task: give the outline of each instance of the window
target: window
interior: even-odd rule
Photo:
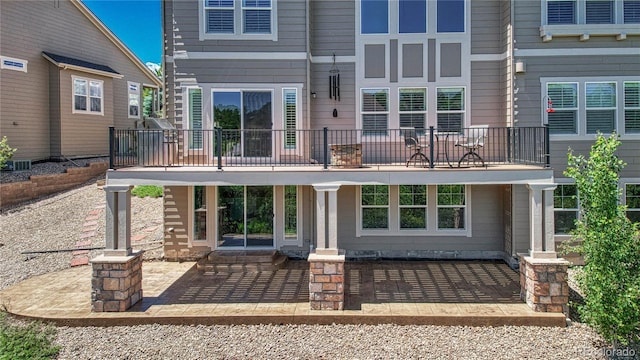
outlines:
[[[636,24],[640,23],[640,0],[625,0],[623,6],[623,20],[625,24]]]
[[[444,132],[461,131],[464,124],[465,102],[465,93],[464,88],[437,88],[437,129]]]
[[[627,216],[631,221],[640,223],[640,184],[625,184],[625,196],[627,208]]]
[[[275,6],[275,0],[201,0],[203,14],[202,18],[203,24],[201,28],[201,39],[268,39],[275,40],[276,32],[274,21],[276,21]]]
[[[399,113],[400,127],[412,127],[418,129],[425,129],[426,111],[426,88],[401,88],[399,91]]]
[[[465,30],[464,0],[437,0],[437,32],[464,32]]]
[[[102,101],[103,103],[103,81],[74,77],[72,77],[73,83],[74,98],[73,99],[73,113],[103,114]]]
[[[362,229],[367,229],[372,230],[379,229],[389,229],[389,186],[385,185],[363,185],[361,188],[361,203],[362,225]]]
[[[576,0],[547,0],[547,24],[551,25],[568,24],[576,24],[576,18],[575,14],[576,8]]]
[[[630,134],[640,134],[640,82],[624,82],[624,111],[625,133]]]
[[[361,106],[363,135],[387,135],[389,109],[389,89],[362,89],[362,99]]]
[[[128,82],[128,118],[140,118],[140,87],[138,83]]]
[[[19,71],[27,73],[27,69],[28,61],[26,60],[20,59],[7,57],[3,56],[0,56],[0,69],[6,69]]]
[[[604,83],[588,82],[585,84],[586,108],[586,122],[588,134],[595,134],[599,131],[605,133],[611,133],[616,130],[616,84],[610,82]]]
[[[586,0],[586,24],[613,24],[615,19],[614,14],[614,0]]]
[[[202,91],[198,88],[190,88],[188,91],[188,110],[189,119],[188,117],[189,140],[189,149],[203,149],[203,136],[202,131],[203,127],[202,118]]]
[[[399,29],[399,33],[426,33],[427,15],[427,11],[426,0],[399,0],[398,5]]]
[[[578,83],[549,83],[547,86],[547,95],[552,103],[553,112],[547,113],[549,129],[550,134],[577,134],[577,121],[578,99],[577,93]]]
[[[297,142],[297,135],[296,131],[297,123],[297,89],[283,89],[283,111],[285,134],[284,145],[286,149],[295,149]]]
[[[438,229],[465,229],[465,214],[464,214],[466,206],[465,185],[437,185],[437,221]]]
[[[389,0],[361,0],[361,34],[385,34],[389,32]]]
[[[193,207],[194,211],[193,224],[193,240],[198,241],[207,240],[207,216],[206,193],[206,186],[194,186],[193,191]]]
[[[399,207],[400,229],[427,229],[427,185],[399,185]]]
[[[577,189],[576,185],[570,184],[559,184],[554,191],[554,212],[555,234],[568,234],[575,229],[575,222],[578,217],[579,207],[578,209]]]
[[[293,185],[288,185],[284,187],[284,193],[285,197],[284,201],[285,205],[284,210],[284,232],[285,240],[296,240],[298,236],[297,222],[298,216],[297,210],[298,202],[297,186]]]

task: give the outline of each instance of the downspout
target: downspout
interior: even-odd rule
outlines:
[[[305,43],[307,56],[306,77],[306,110],[305,108],[306,117],[304,123],[303,132],[305,140],[309,140],[307,136],[307,131],[311,129],[311,121],[310,117],[311,111],[311,91],[310,87],[311,73],[311,63],[310,34],[310,8],[311,0],[305,0],[305,9],[306,39]],[[315,199],[316,193],[312,186],[308,186],[310,189],[311,209],[311,215],[310,219],[311,227],[311,231],[309,239],[310,241],[310,250],[315,247],[316,241],[315,240],[316,233],[315,229],[316,229]],[[310,151],[310,148],[306,148],[305,151]],[[311,144],[305,144],[306,147]]]

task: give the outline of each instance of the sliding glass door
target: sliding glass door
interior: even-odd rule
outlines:
[[[272,186],[219,186],[218,191],[218,248],[274,248],[274,195]]]

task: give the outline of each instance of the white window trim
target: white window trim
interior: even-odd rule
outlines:
[[[276,243],[275,244],[276,248],[280,248],[282,246],[296,246],[301,247],[303,243],[303,229],[302,222],[303,224],[302,197],[303,192],[301,186],[296,185],[296,202],[297,206],[296,211],[297,215],[296,232],[296,238],[287,238],[285,230],[286,213],[285,209],[286,205],[285,198],[286,193],[285,186],[279,186],[274,190],[274,194],[280,193],[281,203],[278,207],[275,215],[282,218],[282,228],[277,230],[283,234],[275,239]]]
[[[585,131],[588,135],[587,122],[587,117],[588,111],[609,110],[614,110],[614,131],[620,132],[619,123],[624,121],[624,116],[619,120],[619,116],[618,111],[619,105],[618,107],[619,100],[618,95],[620,92],[618,89],[618,82],[612,81],[586,81],[584,86],[585,86],[584,96],[585,108]],[[586,90],[587,84],[613,84],[615,90],[614,95],[615,106],[611,107],[589,107],[587,103],[587,92]],[[604,134],[610,134],[609,132]]]
[[[26,60],[15,58],[4,56],[0,56],[0,69],[4,69],[17,71],[27,73],[28,60]],[[20,66],[16,66],[10,63],[14,63],[22,65]],[[5,64],[5,62],[9,62],[9,64]]]
[[[556,0],[541,0],[541,19],[540,36],[544,42],[550,41],[555,37],[580,37],[580,41],[585,41],[589,40],[590,36],[616,36],[617,40],[624,40],[630,35],[640,35],[640,26],[637,24],[624,24],[623,3],[624,0],[614,0],[614,24],[586,24],[586,0],[574,0],[576,3],[575,12],[576,24],[551,25],[547,24],[547,2]]]
[[[591,140],[597,139],[597,134],[586,134],[586,99],[581,94],[585,93],[585,82],[616,82],[616,96],[617,102],[615,126],[622,140],[640,140],[640,134],[626,134],[624,131],[624,101],[619,99],[624,99],[624,82],[636,82],[640,81],[640,76],[615,76],[607,77],[600,76],[596,77],[564,77],[552,78],[540,77],[541,88],[540,111],[540,125],[543,126],[547,120],[546,104],[547,84],[552,83],[578,83],[578,89],[577,134],[550,134],[551,141]]]
[[[434,101],[435,117],[433,125],[438,131],[437,124],[437,120],[438,114],[443,113],[459,113],[463,114],[463,120],[461,124],[463,129],[468,127],[469,121],[468,122],[469,115],[467,114],[467,110],[469,102],[468,95],[467,86],[455,86],[437,86],[435,90]],[[456,110],[450,111],[452,110],[444,111],[438,110],[437,105],[437,97],[439,89],[454,89],[457,88],[461,88],[463,91],[463,110]]]
[[[182,96],[183,100],[183,118],[182,122],[184,130],[191,130],[190,117],[190,111],[191,111],[189,98],[189,94],[190,90],[200,90],[202,99],[201,100],[203,109],[201,109],[202,117],[202,130],[208,129],[205,125],[205,93],[201,87],[197,86],[187,86],[183,88],[183,92]],[[205,144],[205,140],[203,137],[203,148],[190,148],[189,136],[187,131],[185,135],[187,140],[183,143],[185,153],[192,154],[201,154],[204,150]],[[204,132],[203,135],[204,138]]]
[[[72,99],[71,103],[72,109],[72,114],[94,115],[99,116],[103,116],[105,106],[104,81],[102,80],[95,79],[83,77],[72,75],[72,80],[71,93]],[[83,80],[87,82],[87,91],[86,100],[87,110],[75,110],[75,80]],[[90,111],[91,101],[90,90],[91,82],[96,82],[100,84],[101,98],[101,105],[100,112],[94,111]]]
[[[368,87],[360,89],[359,104],[359,117],[361,125],[362,133],[362,137],[371,139],[388,138],[390,135],[388,129],[392,129],[391,122],[391,91],[389,87]],[[386,111],[363,111],[364,102],[363,100],[364,96],[364,92],[367,90],[373,90],[378,91],[382,90],[387,92],[387,107]],[[368,115],[371,114],[387,114],[387,129],[382,129],[379,131],[385,131],[387,135],[365,135],[363,127],[364,123],[364,115]]]
[[[142,99],[141,88],[140,83],[132,82],[128,81],[127,84],[127,110],[128,118],[140,119],[141,117],[142,108],[141,103],[143,102]],[[129,106],[130,106],[129,102],[130,100],[128,96],[132,94],[137,94],[138,98],[138,114],[137,116],[133,115],[130,114]],[[131,87],[132,85],[136,86],[137,90],[137,92],[135,92],[131,91]]]
[[[216,199],[217,190],[215,187],[205,186],[205,191],[206,193],[205,198],[207,209],[206,225],[207,229],[207,239],[194,240],[195,233],[194,224],[195,220],[194,215],[195,207],[194,196],[194,186],[189,186],[187,189],[187,204],[189,211],[187,232],[188,238],[187,246],[191,248],[195,246],[207,246],[212,247],[215,243],[217,235],[216,228],[217,216],[217,212],[211,212],[212,204],[217,204],[217,197]]]
[[[388,221],[389,225],[388,229],[371,230],[362,228],[362,208],[361,203],[362,195],[361,186],[357,186],[356,207],[356,237],[371,236],[435,236],[458,237],[472,237],[471,190],[471,185],[465,185],[465,229],[437,229],[437,185],[427,185],[427,229],[400,229],[399,208],[399,185],[388,185],[389,189]]]
[[[243,34],[243,13],[242,0],[234,0],[234,34],[223,34],[207,33],[205,29],[206,23],[204,2],[205,0],[198,0],[199,38],[200,41],[209,40],[265,40],[278,41],[278,23],[277,6],[278,0],[271,0],[271,34]]]
[[[629,185],[640,185],[640,178],[626,178],[620,180],[619,185],[621,189],[622,194],[621,196],[621,200],[623,204],[628,205],[627,199],[626,196],[626,186]],[[630,210],[632,211],[636,211],[640,212],[640,209],[636,210]],[[631,211],[629,210],[627,209],[627,211]]]
[[[621,93],[622,97],[620,101],[622,104],[622,110],[623,112],[618,116],[622,116],[623,121],[626,121],[626,110],[636,110],[640,111],[640,104],[636,107],[628,107],[626,106],[625,85],[628,83],[639,83],[640,85],[640,81],[623,81],[622,84],[623,87],[620,91],[620,95]],[[624,125],[624,129],[622,130],[626,131],[626,122],[622,125]],[[634,135],[640,135],[640,134],[634,133]]]
[[[554,238],[564,241],[572,238],[571,234],[561,234],[555,233],[555,214],[556,210],[565,211],[574,210],[570,208],[555,208],[555,204],[553,208],[554,214]],[[570,178],[556,178],[556,183],[558,186],[563,185],[575,185],[575,181]],[[577,205],[577,217],[580,218],[580,203],[579,198],[576,193],[577,199],[576,197]],[[577,193],[577,187],[576,190]]]
[[[423,125],[425,129],[429,129],[428,116],[428,99],[429,93],[427,87],[399,87],[397,91],[398,117],[398,128],[400,128],[400,114],[424,114],[424,123]],[[423,89],[425,93],[424,104],[424,110],[420,111],[400,111],[400,97],[401,90],[412,90],[414,89]]]
[[[299,130],[301,130],[302,109],[301,102],[299,94],[299,89],[294,87],[283,87],[281,93],[282,109],[281,113],[283,134],[282,146],[282,150],[286,152],[289,151],[294,151],[300,148],[300,137]],[[296,106],[295,113],[295,125],[294,129],[288,129],[287,127],[285,95],[287,91],[295,91],[295,102]],[[289,148],[286,143],[286,130],[291,130],[295,131],[295,146]]]
[[[429,216],[431,215],[429,209],[429,204],[430,200],[429,193],[429,187],[422,184],[418,186],[424,186],[426,191],[425,195],[426,199],[426,204],[412,205],[402,205],[400,202],[400,185],[396,186],[397,188],[398,205],[397,207],[398,227],[399,231],[404,233],[409,232],[413,232],[417,231],[420,232],[429,230]],[[401,225],[401,217],[400,210],[404,208],[413,209],[425,209],[426,217],[425,229],[411,228],[402,229]]]

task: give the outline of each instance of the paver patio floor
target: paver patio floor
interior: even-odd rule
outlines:
[[[345,265],[345,311],[318,311],[309,309],[308,292],[309,267],[307,261],[289,261],[285,268],[275,271],[236,273],[212,273],[197,271],[195,263],[147,262],[143,264],[143,300],[124,313],[92,313],[90,301],[91,287],[91,268],[87,266],[68,269],[31,278],[0,292],[0,301],[10,312],[19,316],[49,320],[68,325],[116,325],[152,323],[179,324],[332,323],[377,323],[463,325],[520,325],[565,326],[564,314],[536,313],[519,300],[518,274],[503,263],[477,261],[348,261]]]

